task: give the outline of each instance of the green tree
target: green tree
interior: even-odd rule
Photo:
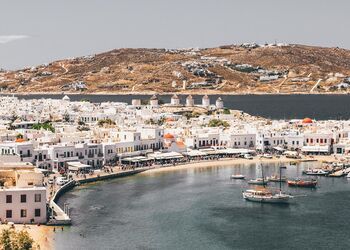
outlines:
[[[110,119],[108,117],[107,119],[103,119],[98,121],[98,126],[103,127],[101,126],[108,125],[115,125],[116,123]]]
[[[20,133],[19,132],[16,136],[16,139],[23,139],[23,135]]]
[[[33,243],[34,242],[33,240],[27,231],[19,231],[16,236],[16,240],[18,248],[19,249],[27,250],[32,249]]]
[[[2,249],[7,250],[11,250],[12,248],[12,246],[11,241],[12,243],[11,236],[11,231],[9,229],[6,229],[2,230],[0,237],[0,242]]]
[[[0,235],[0,243],[1,249],[6,250],[28,250],[33,249],[33,245],[34,241],[31,237],[27,231],[23,231],[17,232],[15,230],[11,229],[3,229]]]
[[[223,110],[223,114],[230,114],[230,112],[231,114],[230,109],[226,108]]]
[[[211,121],[210,119],[208,126],[211,127],[218,127],[222,126],[226,128],[230,126],[228,122],[226,121],[225,121],[218,119],[212,119]]]
[[[46,121],[43,123],[37,123],[32,126],[32,129],[38,130],[42,129],[47,130],[53,132],[55,132],[55,130],[52,124],[50,123],[52,122]]]

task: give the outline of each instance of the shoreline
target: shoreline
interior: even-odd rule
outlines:
[[[155,167],[146,169],[137,173],[131,175],[139,175],[144,176],[158,174],[165,174],[176,171],[190,170],[202,168],[225,167],[229,166],[234,167],[241,165],[246,165],[262,163],[262,164],[275,163],[290,163],[313,162],[326,162],[335,161],[334,156],[330,155],[328,156],[319,156],[314,158],[294,159],[284,157],[268,159],[255,157],[251,160],[240,158],[229,158],[212,161],[213,160],[206,161],[188,162],[190,163],[181,164],[173,166]],[[54,245],[55,239],[53,231],[52,226],[43,226],[39,229],[34,229],[33,232],[29,232],[37,244],[45,244],[50,247],[47,249],[51,249]],[[80,187],[84,188],[85,185],[94,184],[98,182],[109,181],[115,178],[110,178],[100,179],[84,182],[79,184],[79,188]],[[73,188],[66,191],[60,196],[63,196],[67,193],[72,191],[76,186],[73,187]],[[120,178],[129,177],[130,175],[126,174],[116,178]],[[31,228],[38,227],[30,224]],[[16,225],[17,227],[22,225]],[[43,230],[40,229],[44,228]]]
[[[185,170],[201,168],[224,167],[230,166],[234,167],[238,165],[244,165],[262,163],[260,164],[277,163],[294,163],[309,162],[311,161],[316,162],[328,161],[332,159],[331,157],[314,158],[306,159],[298,159],[284,158],[286,157],[280,158],[276,158],[268,159],[264,158],[260,159],[260,158],[255,157],[251,160],[240,158],[234,158],[222,159],[214,161],[205,161],[191,162],[183,164],[172,166],[158,167],[150,169],[144,172],[140,173],[140,175],[146,175],[158,173],[173,172],[171,171]]]

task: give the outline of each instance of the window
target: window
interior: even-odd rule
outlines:
[[[6,203],[12,203],[12,195],[6,195]]]
[[[6,210],[6,218],[12,218],[12,210]]]
[[[27,217],[27,210],[23,209],[21,209],[20,214],[21,218]]]
[[[41,194],[35,194],[35,202],[41,202]]]
[[[26,203],[26,195],[24,194],[23,195],[22,194],[20,198],[21,202],[22,203]]]
[[[39,209],[35,209],[35,217],[40,217],[41,215],[41,210]]]

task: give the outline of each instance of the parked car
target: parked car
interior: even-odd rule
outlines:
[[[253,159],[253,156],[249,154],[244,154],[244,159],[249,159],[249,160]]]
[[[68,181],[69,180],[65,177],[57,177],[56,182],[57,185],[63,185],[67,183]]]
[[[264,153],[262,157],[267,159],[271,159],[274,157],[272,155],[265,153],[265,155]]]

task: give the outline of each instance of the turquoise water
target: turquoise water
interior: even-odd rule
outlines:
[[[261,204],[244,201],[241,192],[249,186],[243,180],[230,180],[230,174],[241,173],[251,177],[260,176],[260,169],[254,164],[244,166],[191,169],[170,172],[141,175],[99,183],[75,189],[61,198],[60,203],[69,202],[74,225],[55,235],[57,249],[330,249],[350,249],[350,239],[347,235],[350,231],[350,181],[345,178],[338,179],[319,177],[319,187],[315,190],[284,187],[286,191],[297,196],[293,204],[286,205]],[[285,174],[291,177],[299,176],[303,169],[319,163],[303,163],[297,166],[288,166]],[[278,165],[272,164],[265,167],[266,176],[278,172]],[[278,183],[270,186],[278,188]]]

